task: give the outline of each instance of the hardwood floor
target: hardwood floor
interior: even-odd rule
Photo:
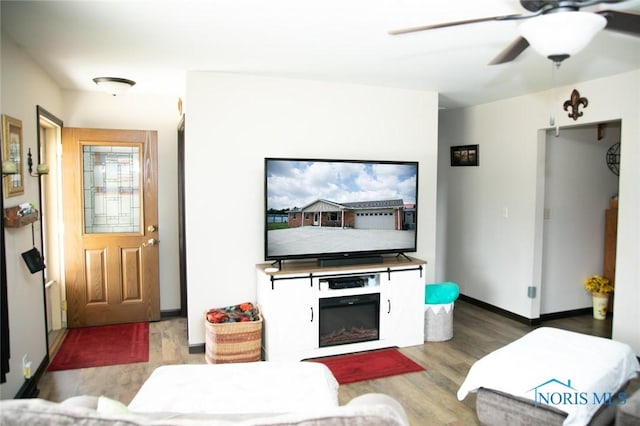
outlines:
[[[457,400],[456,393],[472,364],[486,354],[522,336],[533,328],[459,299],[455,304],[454,319],[454,338],[446,342],[430,342],[417,346],[402,348],[401,352],[424,367],[426,371],[339,386],[339,403],[344,404],[356,396],[369,392],[385,393],[395,398],[404,406],[412,425],[479,425],[475,412],[475,395],[470,395],[462,402]],[[57,401],[76,395],[104,395],[128,404],[146,379],[156,367],[166,364],[193,363],[204,363],[204,354],[188,354],[186,318],[175,318],[150,324],[150,362],[124,365],[45,373],[39,384],[41,398]],[[603,321],[594,320],[588,315],[544,322],[542,326],[550,326],[610,338],[611,330],[611,318]],[[640,388],[640,379],[636,379],[630,385],[628,393]]]
[[[128,404],[146,379],[156,367],[167,364],[204,363],[204,354],[188,354],[188,347],[186,318],[175,318],[150,323],[149,332],[149,361],[145,363],[140,363],[62,371],[46,372],[39,382],[40,398],[58,402],[71,396],[82,395],[103,395],[122,402]]]

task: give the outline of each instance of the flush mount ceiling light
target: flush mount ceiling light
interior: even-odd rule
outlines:
[[[135,81],[123,78],[113,77],[98,77],[93,79],[94,83],[104,91],[114,96],[124,93],[137,83]]]
[[[549,13],[529,19],[521,23],[519,27],[519,32],[528,42],[535,51],[555,62],[560,62],[582,50],[607,23],[607,19],[603,15],[586,12],[572,11],[560,13]]]

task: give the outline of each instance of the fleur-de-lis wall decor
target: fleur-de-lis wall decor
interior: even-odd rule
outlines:
[[[583,112],[579,111],[579,106],[582,105],[585,109],[588,105],[588,99],[584,97],[581,97],[579,92],[575,88],[571,94],[570,99],[564,102],[563,107],[566,112],[570,106],[572,110],[568,115],[568,117],[573,118],[574,121],[583,115]]]

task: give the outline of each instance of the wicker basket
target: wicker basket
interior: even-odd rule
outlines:
[[[211,323],[205,319],[205,361],[210,364],[260,361],[261,357],[262,325],[263,321],[261,315],[257,321],[218,323]]]

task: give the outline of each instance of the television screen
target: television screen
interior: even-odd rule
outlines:
[[[417,241],[418,162],[305,159],[265,158],[265,260],[278,260],[304,258],[341,258],[394,253],[415,252]]]

